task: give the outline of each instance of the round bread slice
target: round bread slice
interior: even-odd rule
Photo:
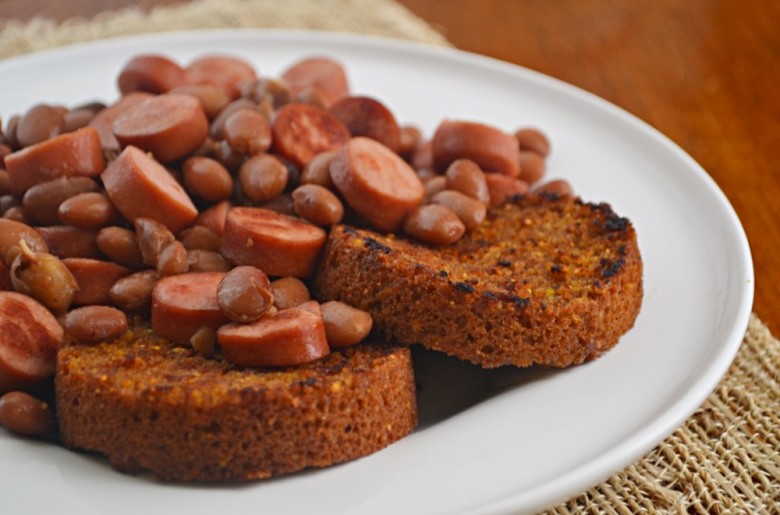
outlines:
[[[529,195],[489,211],[485,223],[453,245],[435,247],[402,238],[339,225],[331,231],[316,279],[315,289],[320,300],[341,300],[371,313],[376,330],[392,341],[408,345],[417,343],[490,369],[504,365],[564,367],[592,360],[614,346],[633,325],[640,310],[643,295],[641,258],[634,228],[628,219],[616,215],[608,204],[589,204],[568,196]]]
[[[59,429],[66,447],[103,453],[114,468],[130,473],[149,472],[158,479],[174,481],[248,481],[295,472],[310,467],[324,467],[374,453],[412,432],[418,420],[413,375],[409,348],[363,343],[306,365],[279,369],[240,369],[221,360],[205,358],[189,348],[175,345],[153,334],[148,328],[135,328],[116,341],[90,346],[71,343],[59,351],[55,383]]]

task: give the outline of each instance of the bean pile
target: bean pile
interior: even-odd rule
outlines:
[[[542,182],[551,145],[545,135],[533,128],[520,128],[514,135],[478,122],[444,119],[428,141],[414,125],[400,125],[390,108],[375,98],[351,94],[344,67],[330,58],[307,58],[293,64],[277,78],[262,77],[243,59],[222,55],[205,55],[183,66],[161,55],[138,55],[126,63],[117,80],[121,97],[109,105],[94,101],[71,108],[40,103],[0,125],[0,392],[0,424],[26,435],[51,431],[47,406],[28,394],[51,381],[57,348],[65,337],[88,345],[117,337],[127,330],[129,313],[148,317],[155,332],[208,356],[218,354],[242,367],[289,366],[321,358],[332,350],[360,343],[372,330],[371,315],[343,303],[313,301],[305,282],[313,274],[330,226],[344,222],[407,235],[429,245],[450,245],[483,222],[488,208],[533,189],[558,194],[572,194],[566,181]]]

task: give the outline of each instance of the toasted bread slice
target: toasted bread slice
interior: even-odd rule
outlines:
[[[136,328],[118,340],[93,346],[70,344],[59,352],[56,379],[57,406],[61,437],[67,447],[95,451],[106,456],[116,469],[128,472],[149,472],[158,479],[178,481],[247,481],[294,472],[309,467],[323,467],[374,453],[411,432],[418,423],[413,372],[408,348],[364,343],[332,354],[314,363],[281,369],[239,369],[223,361],[202,357],[191,349],[171,344],[144,328]]]
[[[615,345],[621,336],[632,327],[643,302],[642,263],[633,226],[627,219],[617,216],[608,204],[589,204],[573,198],[533,194],[489,211],[486,222],[454,245],[434,247],[390,235],[340,225],[331,231],[316,279],[315,289],[320,300],[341,300],[372,313],[375,329],[389,340],[408,345],[417,343],[485,367],[542,365],[560,368],[594,359]]]

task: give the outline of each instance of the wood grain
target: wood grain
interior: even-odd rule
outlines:
[[[409,10],[433,24],[458,48],[515,63],[569,82],[617,104],[667,135],[701,164],[731,201],[745,228],[752,250],[756,273],[756,296],[754,310],[776,335],[780,333],[780,254],[776,252],[780,236],[780,173],[777,156],[780,149],[780,2],[765,0],[749,2],[727,2],[711,0],[657,0],[653,2],[617,2],[606,0],[460,0],[453,2],[436,0],[400,0]],[[75,15],[89,17],[103,10],[139,4],[147,10],[155,5],[178,3],[182,0],[67,0],[0,0],[0,18],[28,19],[38,13],[61,20]]]

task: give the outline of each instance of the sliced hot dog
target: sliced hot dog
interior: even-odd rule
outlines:
[[[221,272],[192,272],[161,278],[155,286],[152,295],[151,322],[152,327],[157,334],[175,342],[187,344],[195,333],[203,327],[207,327],[216,331],[222,325],[229,321],[221,312],[217,300],[217,287],[225,274]]]
[[[226,55],[204,55],[192,61],[185,69],[186,74],[190,82],[194,84],[210,84],[224,89],[233,100],[241,95],[241,85],[257,79],[256,71],[249,63],[242,59]]]
[[[107,193],[116,208],[125,218],[131,222],[140,217],[152,218],[165,225],[172,232],[176,233],[194,220],[198,213],[192,201],[183,188],[163,166],[138,148],[130,146],[124,149],[120,155],[108,166],[101,176]]]
[[[390,232],[399,229],[408,213],[422,203],[425,191],[423,184],[415,172],[402,158],[380,143],[365,137],[355,137],[343,146],[331,163],[330,174],[334,184],[351,207],[377,229]]]
[[[174,88],[188,84],[190,81],[188,76],[178,64],[165,56],[152,54],[142,54],[134,57],[125,64],[118,77],[117,82],[120,93],[125,94],[136,91],[143,91],[155,94],[165,93]]]
[[[310,57],[297,62],[283,72],[282,78],[288,86],[291,94],[294,97],[311,88],[316,89],[328,106],[343,97],[349,95],[349,87],[346,73],[342,65],[334,60],[323,57]]]
[[[64,335],[64,331],[54,316],[42,305],[30,297],[15,292],[4,291],[0,293],[0,394],[14,390],[23,390],[37,386],[54,375],[57,349]]]
[[[301,364],[319,359],[327,355],[330,351],[327,341],[323,318],[317,302],[311,301],[303,305],[266,315],[251,324],[230,323],[221,327],[217,332],[217,338],[226,359],[240,366],[253,367],[286,366]]]
[[[467,158],[477,163],[485,172],[497,172],[514,177],[518,177],[520,173],[520,163],[519,145],[514,135],[505,132],[497,128],[476,122],[445,120],[437,127],[432,140],[432,149],[434,166],[441,171],[446,170],[450,163],[458,159]]]
[[[272,124],[272,132],[273,146],[278,153],[300,168],[304,167],[314,156],[320,153],[337,149],[350,139],[350,132],[338,118],[323,109],[313,105],[298,103],[292,103],[285,105],[277,111]]]
[[[136,91],[124,95],[113,104],[99,111],[90,121],[88,127],[94,127],[98,132],[102,148],[111,151],[117,151],[121,148],[113,132],[113,123],[123,112],[152,97],[152,94],[146,92]]]
[[[324,230],[310,223],[266,209],[250,207],[235,207],[228,212],[220,249],[223,256],[237,265],[251,265],[257,267],[268,275],[277,277],[290,276],[302,278],[310,276],[314,270],[319,253],[326,240],[326,234]]]
[[[79,288],[74,295],[72,303],[77,306],[94,305],[108,305],[112,304],[109,292],[112,286],[120,279],[129,275],[132,271],[127,268],[112,262],[95,259],[83,258],[64,258],[63,263],[69,270],[78,284]]]
[[[380,142],[395,152],[398,152],[400,141],[400,130],[394,115],[384,104],[373,98],[362,96],[349,96],[341,99],[329,107],[329,112],[335,115],[348,129],[353,137],[358,136],[365,136]]]
[[[62,134],[5,156],[5,165],[8,173],[10,190],[15,194],[22,194],[32,186],[61,177],[84,176],[98,176],[105,168],[105,162],[97,130],[91,127],[85,127],[69,133]]]
[[[19,246],[19,242],[23,239],[30,249],[35,252],[49,252],[48,246],[45,240],[37,230],[27,225],[10,219],[0,218],[0,261],[5,262],[8,251],[14,247]]]
[[[117,141],[123,146],[133,145],[152,153],[160,162],[168,162],[183,157],[198,148],[208,135],[208,120],[200,102],[192,95],[170,93],[151,97],[120,114],[113,124],[112,129]]]

